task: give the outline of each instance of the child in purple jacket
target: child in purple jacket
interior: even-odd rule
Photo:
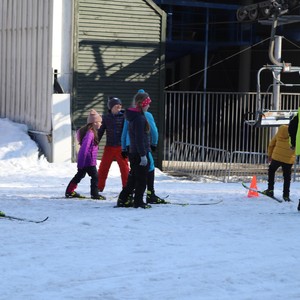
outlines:
[[[92,199],[105,200],[105,197],[99,194],[98,187],[98,175],[96,167],[97,163],[98,145],[99,143],[97,131],[100,128],[102,120],[101,116],[93,109],[92,109],[87,119],[87,124],[79,129],[77,133],[77,138],[80,145],[80,149],[78,154],[77,165],[78,170],[76,174],[72,179],[68,185],[65,194],[66,198],[83,198],[80,194],[75,191],[79,183],[85,176],[87,174],[91,177],[90,192]]]

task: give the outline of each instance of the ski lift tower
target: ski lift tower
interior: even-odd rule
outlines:
[[[280,103],[280,86],[300,86],[299,84],[287,83],[283,83],[281,80],[281,74],[289,72],[298,72],[300,76],[300,67],[292,66],[291,63],[281,62],[281,54],[282,36],[276,36],[276,29],[279,24],[288,24],[296,22],[300,22],[300,15],[287,15],[300,6],[300,0],[269,0],[241,7],[237,11],[237,18],[239,22],[257,20],[264,25],[272,25],[269,48],[269,58],[272,64],[265,65],[257,72],[257,105],[255,113],[248,113],[246,114],[255,116],[255,118],[250,120],[244,120],[249,125],[259,127],[265,126],[274,127],[284,124],[289,124],[290,120],[296,111],[294,110],[281,110]],[[271,105],[272,110],[266,110],[261,95],[260,74],[265,70],[272,72],[273,78],[273,102]]]

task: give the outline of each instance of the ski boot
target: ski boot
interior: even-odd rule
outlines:
[[[106,197],[100,194],[94,194],[96,195],[92,195],[91,198],[97,200],[106,200]]]
[[[299,198],[299,203],[297,209],[299,212],[300,210],[300,200]]]
[[[68,198],[86,198],[86,197],[81,195],[78,193],[74,191],[69,193],[67,192],[65,193],[65,197]]]
[[[273,190],[268,189],[262,192],[264,195],[271,197],[274,197],[274,193]]]
[[[134,208],[141,208],[146,209],[151,208],[151,205],[148,204],[143,202],[144,203],[138,204],[134,204]]]
[[[167,204],[167,202],[163,199],[159,197],[156,194],[155,196],[155,191],[149,191],[148,189],[147,193],[146,198],[147,205],[148,203],[153,204]]]
[[[125,201],[120,198],[118,198],[117,205],[117,207],[127,207],[125,208],[133,207],[134,202],[133,199],[133,195],[131,194],[129,195],[128,196],[126,201]]]

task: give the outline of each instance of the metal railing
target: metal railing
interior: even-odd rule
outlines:
[[[225,182],[246,180],[255,175],[261,180],[266,180],[268,169],[267,151],[269,142],[276,132],[276,128],[270,127],[254,127],[246,124],[244,118],[249,112],[255,113],[256,105],[256,93],[223,93],[183,92],[165,92],[165,129],[163,170],[175,174],[180,174],[196,178],[209,178],[213,180],[220,180]],[[297,110],[300,105],[300,94],[281,94],[281,109]],[[272,94],[264,94],[266,109],[271,109]],[[297,172],[299,163],[297,159],[294,169],[294,181],[299,177]],[[279,170],[277,176],[279,181],[282,177]]]
[[[173,142],[170,149],[170,158],[167,164],[166,168],[170,173],[179,174],[186,174],[192,177],[200,177],[198,176],[213,178],[217,180],[225,181],[227,175],[230,158],[228,151],[191,144],[179,142]]]

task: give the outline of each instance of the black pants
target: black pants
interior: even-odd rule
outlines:
[[[91,196],[98,196],[98,174],[96,166],[89,166],[78,170],[74,177],[71,179],[70,183],[73,183],[77,185],[86,175],[87,174],[91,177],[90,184],[90,190]]]
[[[273,159],[270,164],[269,166],[268,175],[268,189],[270,190],[274,190],[275,178],[275,174],[279,167],[282,167],[283,175],[284,179],[283,190],[283,196],[285,197],[289,197],[290,189],[291,174],[292,164],[287,164]]]
[[[154,191],[154,173],[155,171],[153,170],[149,172],[148,171],[147,180],[147,190],[150,191]]]
[[[148,159],[148,164],[145,166],[140,166],[140,156],[137,154],[129,154],[130,167],[130,171],[128,177],[127,183],[125,187],[121,192],[119,196],[119,199],[125,202],[127,201],[128,196],[134,192],[134,206],[138,207],[144,203],[143,198],[144,193],[147,185],[147,179],[149,167],[149,161]]]

